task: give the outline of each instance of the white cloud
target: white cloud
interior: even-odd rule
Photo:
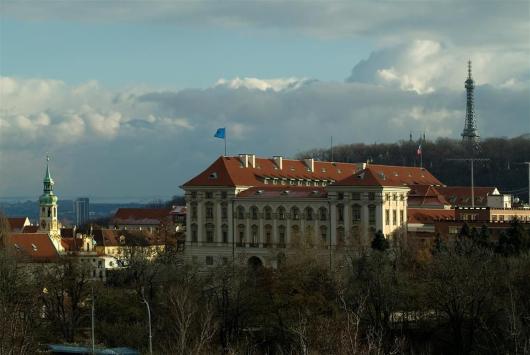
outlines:
[[[384,48],[373,52],[367,59],[360,62],[354,67],[350,76],[346,81],[353,82],[359,82],[398,87],[403,90],[413,91],[419,94],[430,93],[437,90],[447,88],[454,90],[461,90],[467,74],[467,60],[472,59],[473,76],[477,85],[487,84],[498,87],[506,87],[515,82],[514,78],[522,78],[530,72],[530,64],[527,52],[484,51],[480,50],[470,51],[430,40],[416,40],[391,47]]]
[[[264,91],[268,90],[279,91],[290,89],[296,89],[308,82],[308,79],[302,78],[303,79],[293,77],[289,78],[264,79],[252,78],[241,78],[237,77],[230,80],[220,79],[215,83],[214,87],[224,87],[232,89],[246,88]]]

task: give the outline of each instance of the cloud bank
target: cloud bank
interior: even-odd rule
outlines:
[[[0,164],[2,168],[0,196],[12,196],[21,191],[39,195],[43,157],[49,151],[54,157],[54,171],[58,176],[57,187],[63,195],[119,196],[168,195],[178,192],[178,186],[223,152],[223,142],[212,137],[217,127],[227,127],[229,153],[252,152],[262,155],[291,155],[301,150],[328,145],[330,135],[339,143],[364,142],[387,142],[407,138],[412,130],[416,136],[425,131],[429,139],[443,136],[458,137],[464,125],[465,95],[463,84],[466,73],[466,54],[443,43],[430,40],[417,40],[374,51],[367,59],[355,65],[345,82],[329,82],[296,78],[246,78],[220,79],[209,88],[174,91],[157,91],[135,88],[116,90],[103,87],[95,81],[73,86],[57,80],[4,77],[0,78],[0,101],[4,103],[0,115]],[[479,53],[474,56],[478,129],[482,136],[514,136],[530,131],[529,69],[522,54],[511,53],[500,59],[511,64],[498,70],[490,70],[497,57]]]

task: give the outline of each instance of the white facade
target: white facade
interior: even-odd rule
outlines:
[[[275,196],[262,196],[257,189],[256,195],[239,194],[250,187],[225,188],[221,187],[186,187],[187,225],[185,253],[189,261],[209,265],[217,265],[231,261],[248,262],[251,257],[258,257],[262,265],[276,267],[281,260],[300,248],[310,248],[330,255],[357,251],[370,246],[374,231],[381,230],[391,241],[405,235],[407,215],[407,195],[409,188],[405,186],[392,187],[372,186],[327,186],[324,194],[315,190],[315,197],[311,197],[311,190],[306,188],[307,196],[289,196],[289,185]]]

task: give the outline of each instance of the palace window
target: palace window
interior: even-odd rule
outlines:
[[[228,217],[228,208],[226,203],[223,203],[221,207],[221,215],[222,219],[227,219]]]
[[[279,207],[277,211],[279,221],[280,220],[285,220],[286,216],[285,208],[281,207]]]
[[[258,218],[258,208],[254,206],[252,207],[251,208],[251,217],[253,220],[257,220]]]
[[[385,212],[385,225],[390,225],[390,210],[386,209]]]
[[[339,222],[343,222],[344,220],[344,209],[343,205],[337,205],[337,218]]]
[[[244,219],[245,217],[245,211],[243,206],[238,206],[237,211],[237,218],[240,219]]]
[[[313,220],[313,209],[311,207],[307,207],[306,210],[306,220],[311,221]]]
[[[206,218],[213,218],[214,214],[213,209],[213,204],[211,203],[207,203],[206,206]]]
[[[371,201],[375,200],[375,192],[369,192],[368,195],[368,199]]]
[[[291,218],[294,220],[299,220],[300,218],[300,213],[298,208],[297,207],[293,207],[291,210]]]
[[[397,212],[398,211],[394,210],[392,212],[392,219],[393,225],[396,225],[397,223]]]
[[[206,256],[206,265],[213,265],[214,261],[213,256]]]
[[[326,221],[327,219],[327,209],[323,207],[322,206],[319,210],[320,220],[322,221]]]
[[[360,222],[361,218],[361,206],[357,205],[353,205],[352,208],[352,219],[353,223],[357,223]]]
[[[272,218],[272,211],[271,207],[267,206],[264,209],[264,216],[266,220],[271,220]]]
[[[360,197],[360,193],[358,192],[354,192],[350,195],[352,196],[352,200],[358,200],[362,199]]]
[[[369,224],[371,225],[375,225],[376,223],[376,206],[372,205],[370,205],[369,207],[368,205]]]

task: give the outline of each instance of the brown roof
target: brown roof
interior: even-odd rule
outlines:
[[[47,233],[11,233],[8,239],[8,243],[16,252],[29,257],[35,261],[43,262],[46,261],[52,261],[58,258],[58,253]]]
[[[103,246],[107,247],[112,246],[117,246],[138,245],[137,242],[143,242],[139,244],[141,245],[144,241],[147,245],[160,245],[164,244],[164,240],[156,235],[145,231],[130,231],[126,230],[104,229],[93,230],[93,235],[96,242],[96,246]],[[120,243],[120,239],[121,235],[125,237],[124,243]]]
[[[407,208],[407,219],[408,223],[431,223],[438,220],[455,220],[455,209],[437,209],[415,208]]]
[[[225,186],[229,187],[240,186],[264,186],[263,178],[309,179],[318,180],[336,181],[344,178],[359,170],[361,166],[361,164],[314,161],[314,172],[308,171],[306,163],[302,160],[283,159],[282,164],[282,169],[280,170],[273,159],[255,157],[255,167],[243,167],[239,157],[220,157],[201,173],[184,184],[183,187],[194,186]]]
[[[436,188],[445,198],[451,205],[456,206],[471,206],[471,187],[467,186],[442,186]],[[494,187],[474,187],[475,206],[482,207],[487,206],[487,196],[491,195],[495,192],[496,188]]]
[[[112,222],[116,224],[159,224],[161,220],[162,220],[170,216],[171,212],[171,208],[119,208],[116,212],[113,218]]]
[[[28,217],[9,217],[11,218],[7,218],[11,230],[13,231],[18,230],[22,230],[26,223],[29,223],[29,221]]]
[[[255,157],[255,166],[243,167],[239,157],[220,157],[201,173],[184,184],[183,187],[194,186],[225,186],[229,187],[240,186],[266,186],[263,180],[267,178],[304,179],[336,181],[340,181],[352,176],[363,168],[363,164],[355,163],[342,163],[319,161],[314,161],[314,172],[309,171],[304,160],[282,159],[282,169],[278,169],[274,159]],[[369,164],[368,166],[374,174],[385,175],[388,181],[397,181],[401,184],[413,185],[417,184],[430,185],[442,185],[442,183],[426,170],[421,168]]]
[[[22,229],[22,233],[35,233],[39,230],[39,226],[35,225],[29,225],[31,226],[26,226]]]
[[[272,197],[277,198],[285,197],[288,198],[323,198],[327,197],[327,192],[325,188],[319,187],[313,187],[291,186],[274,186],[256,187],[250,188],[246,190],[239,193],[238,197],[270,198]]]
[[[424,168],[395,166],[373,165],[367,165],[364,169],[339,181],[335,182],[332,186],[405,186],[428,185],[439,185],[442,183]]]
[[[408,195],[407,203],[409,207],[433,207],[437,206],[444,209],[444,206],[449,206],[450,204],[445,198],[438,190],[439,187],[430,186],[426,185],[416,185],[411,187],[411,189]]]

